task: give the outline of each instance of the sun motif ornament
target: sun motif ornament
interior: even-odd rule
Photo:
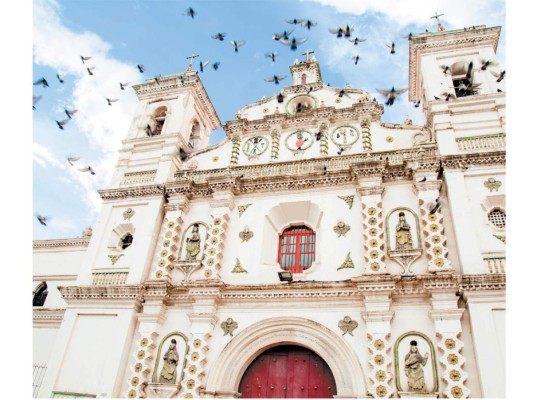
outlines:
[[[308,131],[301,130],[303,131],[298,131],[294,132],[287,136],[285,143],[286,147],[290,150],[294,152],[304,151],[308,149],[312,145],[314,141],[313,134]]]
[[[356,128],[349,126],[340,126],[335,129],[331,134],[331,140],[335,145],[344,147],[353,145],[357,141],[359,137],[359,132]]]
[[[268,147],[269,144],[267,138],[260,136],[252,137],[245,141],[242,148],[245,155],[249,157],[256,157],[264,153]]]

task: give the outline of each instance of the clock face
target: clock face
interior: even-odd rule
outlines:
[[[306,131],[298,131],[290,134],[286,139],[285,143],[287,148],[292,151],[300,151],[305,150],[311,146],[314,140],[313,136],[310,132]]]
[[[349,146],[356,142],[359,137],[359,133],[357,129],[353,127],[349,126],[340,126],[333,131],[331,135],[331,139],[333,143],[334,143],[338,146]]]
[[[243,151],[247,156],[252,157],[258,156],[264,153],[268,146],[268,140],[264,137],[260,136],[256,136],[248,139],[243,145]]]

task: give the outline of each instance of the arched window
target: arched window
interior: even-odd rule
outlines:
[[[312,229],[303,225],[301,226],[296,226],[285,229],[279,237],[278,261],[282,269],[289,270],[294,273],[300,273],[311,266],[315,258],[315,234]]]
[[[166,117],[167,112],[167,108],[163,106],[159,108],[154,112],[153,117],[154,123],[154,128],[152,129],[151,136],[155,136],[161,134]]]
[[[120,242],[120,246],[122,249],[126,249],[127,248],[132,244],[133,238],[132,234],[131,233],[127,233],[126,235],[121,238]]]
[[[47,286],[46,282],[43,282],[34,293],[33,300],[33,306],[43,306],[46,299],[48,293]]]
[[[188,142],[190,148],[193,149],[199,144],[200,140],[200,125],[198,121],[194,120],[192,124],[190,136],[189,140],[189,144]]]
[[[306,82],[307,75],[304,73],[303,75],[302,73],[301,79],[301,83],[302,85],[307,83]]]

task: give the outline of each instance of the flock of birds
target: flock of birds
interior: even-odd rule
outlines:
[[[295,27],[274,34],[272,38],[293,50],[297,50],[298,46],[306,42],[308,38],[291,36],[298,25],[309,30],[318,24],[315,20],[294,18],[285,21]],[[474,81],[473,76],[473,64],[471,60],[467,68],[466,78],[453,85],[454,91],[444,92],[440,97],[435,95],[435,99],[448,101],[452,98],[476,94],[481,84]],[[339,39],[344,38],[356,46],[366,41],[366,39],[354,35],[354,25],[348,24],[329,29],[329,32]],[[390,90],[375,89],[386,98],[385,105],[392,106],[396,98],[406,92],[408,88],[397,89],[393,86]],[[55,121],[59,129],[63,130],[78,110],[64,108],[66,118]],[[89,76],[94,76],[95,66],[89,66],[85,63],[93,57],[83,55],[79,57]],[[230,40],[229,42],[233,48],[235,53],[238,53],[240,48],[247,43],[243,40]],[[485,71],[488,68],[499,64],[494,60],[481,60],[481,70]],[[263,80],[277,84],[288,76],[286,75],[274,75]],[[44,89],[50,87],[46,78],[42,77],[33,82],[33,86],[40,86]],[[505,78],[505,70],[498,72],[490,70],[491,74],[495,76],[497,83]],[[221,42],[226,40],[227,34],[223,32],[218,32],[210,37]],[[182,14],[193,19],[198,13],[190,6]],[[396,53],[396,42],[386,42],[385,44],[392,56]],[[88,172],[92,175],[96,174],[92,166],[76,167],[76,169],[81,172]],[[69,156],[66,161],[74,168],[81,157],[77,156]],[[275,63],[278,51],[264,53],[265,57]],[[47,226],[48,217],[36,214],[37,219],[41,225]],[[209,60],[203,61],[199,61],[200,72],[204,72],[209,64]],[[120,99],[105,97],[106,105],[111,106]],[[36,104],[42,99],[42,95],[37,96],[33,95],[33,109],[36,110]],[[56,77],[60,84],[64,83],[65,74],[57,72]],[[439,30],[444,30],[438,18],[444,14],[436,14],[430,18],[438,21]],[[451,68],[447,65],[440,65],[444,74],[451,74]],[[335,89],[338,97],[348,96],[344,89]],[[120,89],[124,90],[129,86],[130,82],[118,82]],[[360,62],[360,56],[356,54],[352,56],[355,66]],[[212,67],[216,72],[220,66],[220,61],[214,61]],[[145,73],[145,68],[141,63],[136,66],[140,73]],[[162,75],[155,75],[153,80],[160,85],[159,79]],[[194,54],[190,58],[190,66],[198,55]],[[401,37],[412,40],[413,33]],[[414,107],[420,107],[420,100],[414,101]],[[283,95],[281,92],[278,96],[278,101],[283,102]],[[308,57],[312,52],[308,51],[304,53]],[[474,26],[463,30],[478,28]],[[314,89],[310,87],[309,92]]]

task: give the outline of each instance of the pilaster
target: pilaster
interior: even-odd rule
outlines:
[[[434,172],[420,172],[414,175],[415,182],[414,185],[415,190],[418,194],[423,233],[426,250],[426,254],[429,260],[428,265],[428,271],[435,273],[448,272],[452,271],[451,263],[448,257],[447,239],[443,224],[443,217],[440,206],[435,211],[434,209],[440,196],[441,181],[437,180],[437,174]],[[425,178],[425,181],[421,182],[421,178]]]
[[[231,136],[232,146],[230,162],[231,167],[232,166],[237,165],[239,157],[241,144],[241,137],[239,134],[235,134]]]
[[[384,188],[381,175],[376,175],[359,179],[360,186],[357,191],[361,199],[362,207],[365,261],[365,266],[364,275],[369,275],[388,274],[385,264],[385,238],[384,223],[382,205],[382,195]]]
[[[318,129],[321,134],[320,143],[320,155],[322,155],[327,156],[329,152],[329,142],[328,127],[329,127],[327,122],[321,122]]]
[[[368,119],[361,120],[362,136],[363,151],[372,151],[371,133],[370,128],[370,120]]]
[[[275,128],[270,131],[270,135],[272,140],[271,157],[271,160],[277,160],[279,156],[280,136],[280,129],[276,128]]]

